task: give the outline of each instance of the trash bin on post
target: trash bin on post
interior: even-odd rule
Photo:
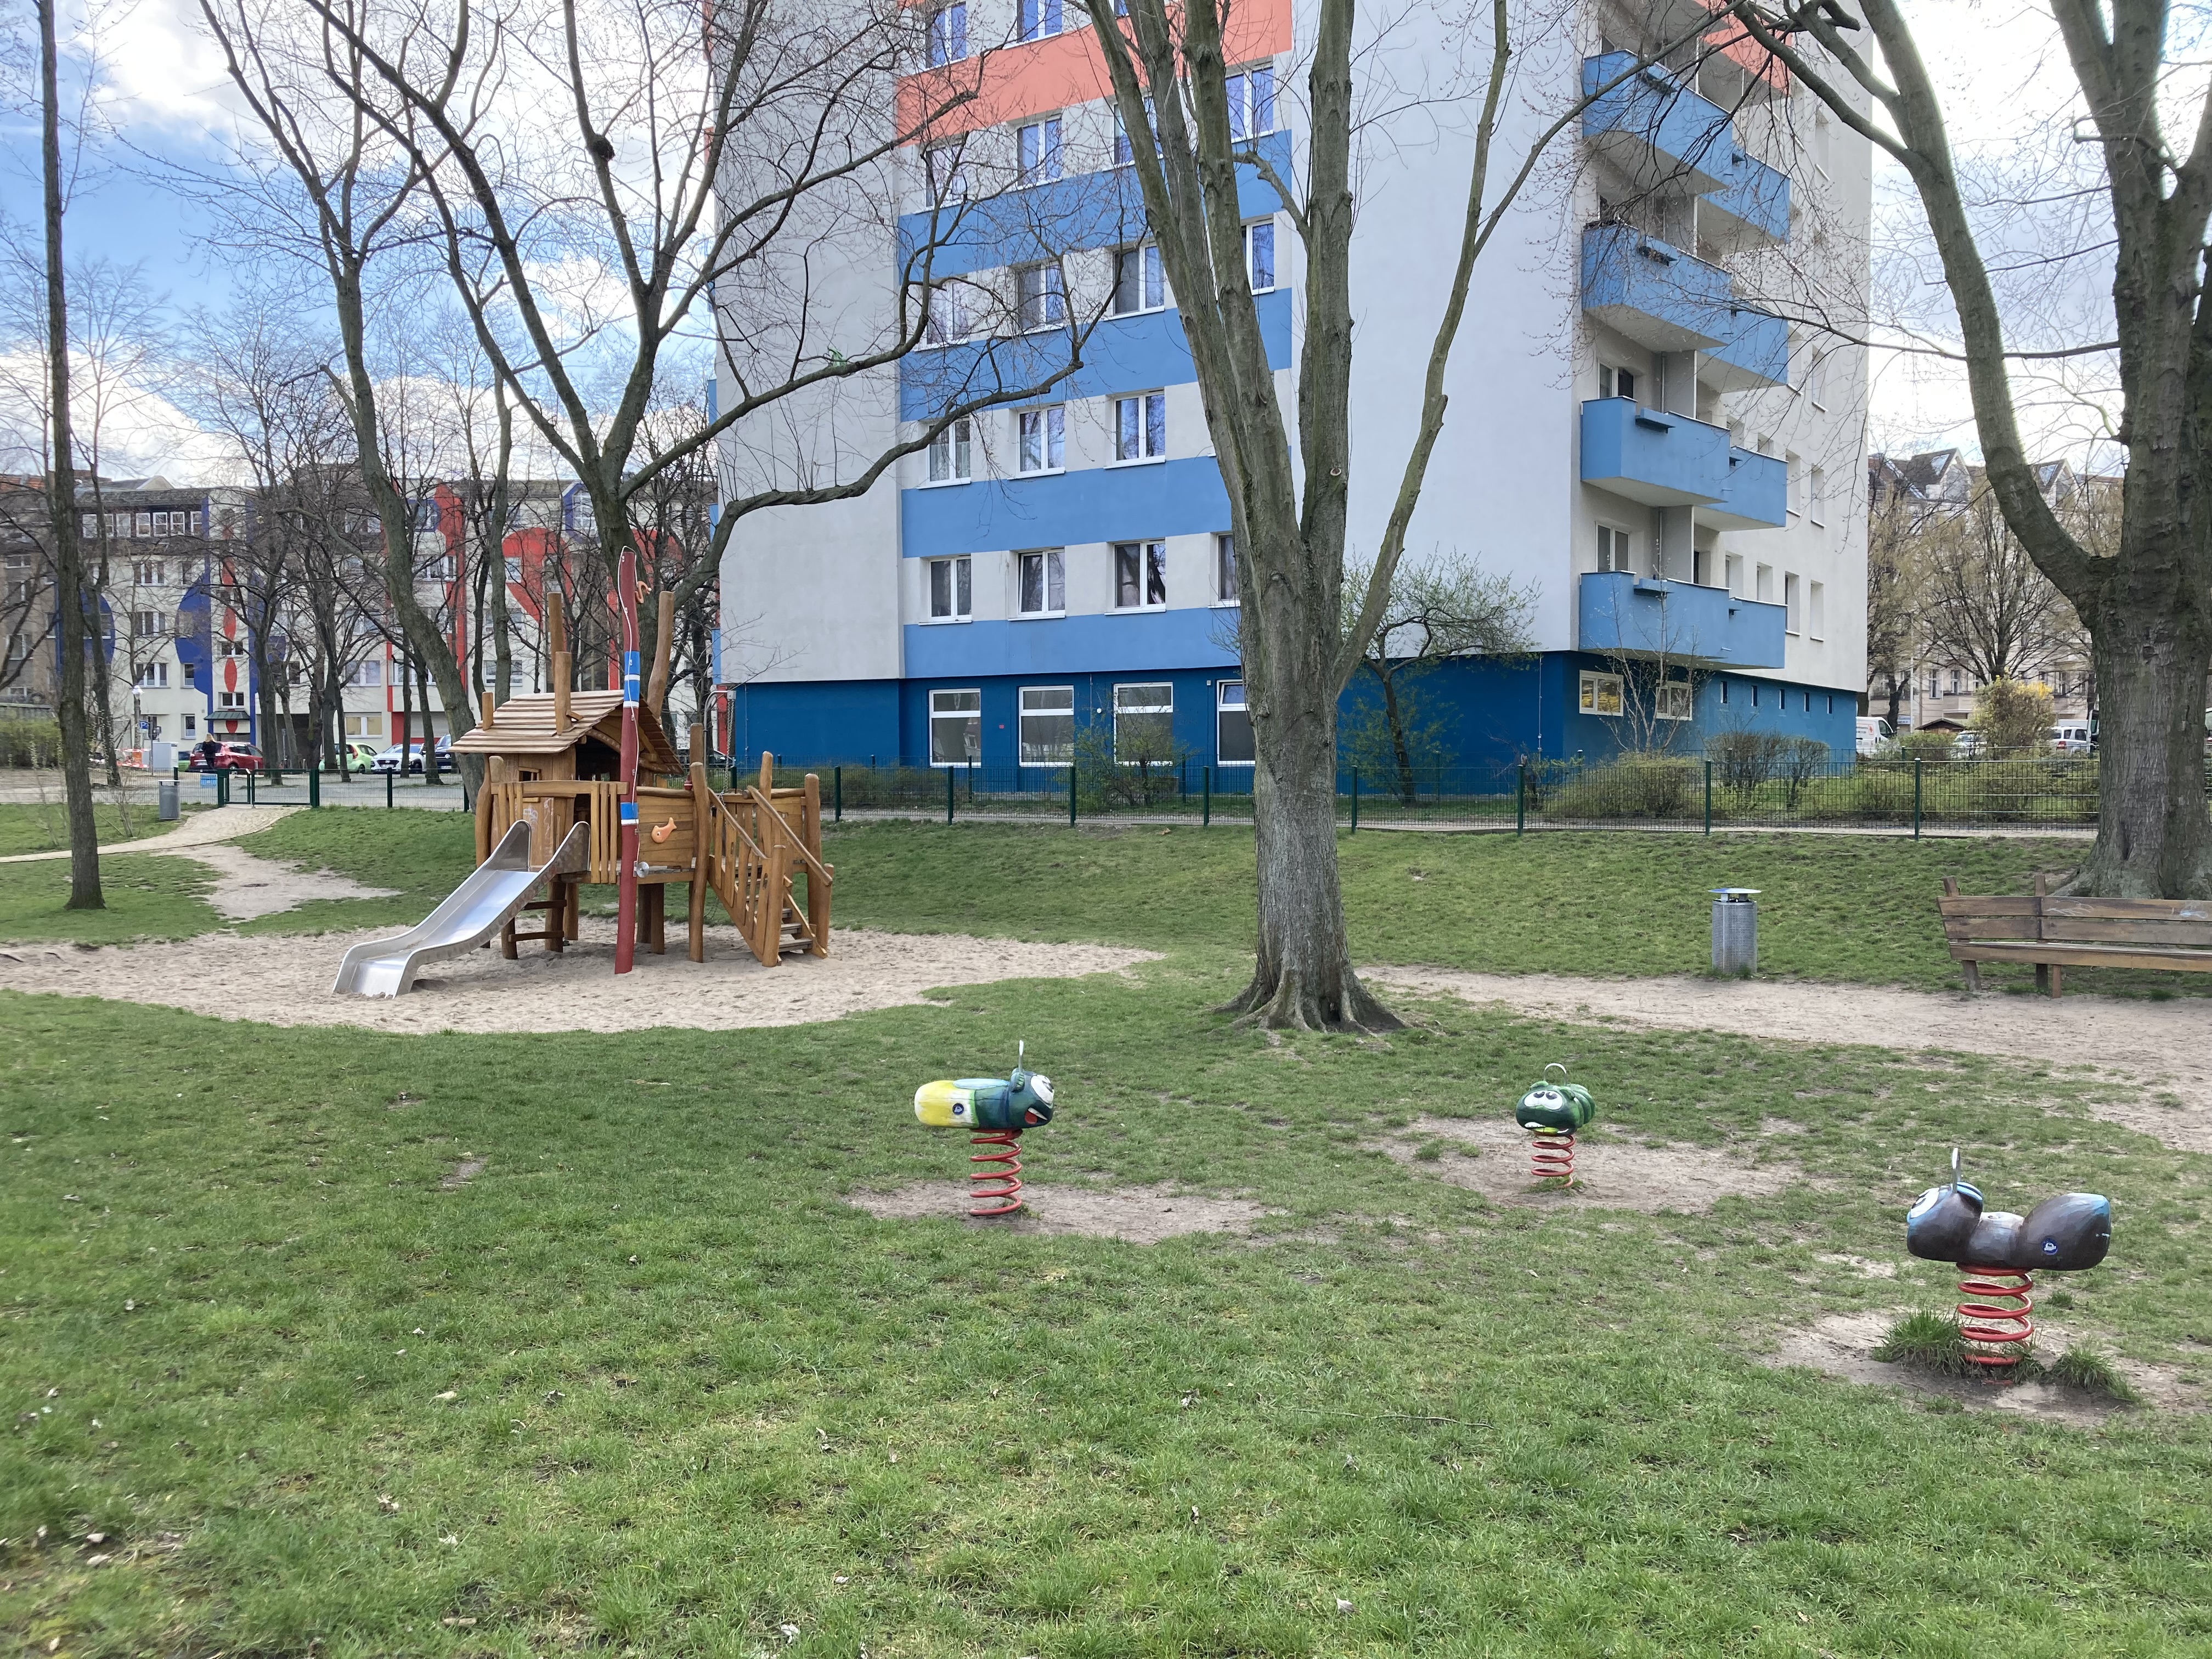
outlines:
[[[175,779],[160,781],[157,785],[157,818],[159,822],[170,823],[177,821],[179,816],[179,787]]]
[[[1760,890],[1727,888],[1711,890],[1714,897],[1711,927],[1711,964],[1714,973],[1747,977],[1755,972],[1757,964],[1757,908],[1753,900]]]

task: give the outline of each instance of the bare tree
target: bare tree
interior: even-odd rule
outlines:
[[[1981,683],[2031,678],[2051,662],[2073,618],[2063,596],[2033,562],[2002,517],[1992,494],[1984,489],[1962,511],[1929,517],[1923,523],[1918,540],[1922,599],[1921,618],[1929,655],[1936,661],[1966,668]]]
[[[1888,720],[1893,731],[1899,725],[1902,701],[1919,660],[1923,636],[1921,607],[1923,584],[1920,537],[1929,520],[1929,508],[1897,489],[1874,491],[1869,505],[1868,550],[1867,641],[1869,686],[1879,675],[1886,682]]]
[[[2169,48],[2170,0],[2052,0],[2052,9],[2085,112],[2074,128],[2102,162],[2096,188],[2109,212],[2112,339],[2069,343],[2063,352],[2116,353],[2121,415],[2114,437],[2128,452],[2125,498],[2116,551],[2099,558],[2048,501],[2021,439],[2004,314],[1957,167],[1937,90],[1897,0],[1858,0],[1856,16],[1838,0],[1806,0],[1782,8],[1730,0],[1730,12],[1838,116],[1905,168],[1924,208],[1957,317],[1984,464],[2004,519],[2036,565],[2070,602],[2091,637],[2101,721],[2099,833],[2075,889],[2100,895],[2186,896],[2212,893],[2212,822],[2203,791],[2203,690],[2212,657],[2212,522],[2201,509],[2212,459],[2212,296],[2204,280],[2207,234],[2212,232],[2212,94],[2178,91]],[[2168,116],[2187,116],[2185,140],[2168,136]],[[1859,50],[1862,17],[1875,52]],[[1870,96],[1880,118],[1857,106]]]

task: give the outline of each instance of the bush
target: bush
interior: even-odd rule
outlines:
[[[2041,684],[1998,678],[1985,685],[1977,696],[1972,727],[1984,735],[1996,757],[2031,756],[2048,750],[2050,729],[2056,717],[2050,688]]]
[[[1917,758],[1926,762],[1941,762],[1951,759],[1957,743],[1957,733],[1946,730],[1912,730],[1900,734],[1896,740],[1900,756],[1907,759]]]
[[[61,738],[58,721],[52,720],[21,719],[0,719],[0,766],[19,768],[58,766]]]
[[[1184,773],[1196,751],[1164,737],[1148,744],[1132,737],[1117,747],[1112,721],[1097,720],[1078,727],[1074,744],[1074,768],[1078,793],[1083,809],[1091,811],[1148,807],[1173,801],[1179,797]]]
[[[1690,760],[1631,755],[1608,765],[1588,770],[1559,791],[1552,809],[1554,816],[1570,819],[1647,818],[1658,820],[1690,815],[1701,794],[1702,775],[1700,765]]]
[[[1716,732],[1705,743],[1705,757],[1713,763],[1716,783],[1730,793],[1743,797],[1753,796],[1774,774],[1785,740],[1778,732],[1735,729]]]

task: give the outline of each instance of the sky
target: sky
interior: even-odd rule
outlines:
[[[67,234],[75,253],[136,264],[173,316],[194,306],[220,307],[237,278],[206,246],[206,215],[162,175],[167,167],[219,171],[234,112],[219,57],[201,33],[195,0],[119,0],[103,9],[94,34],[102,59],[103,107],[112,134],[71,202]],[[1909,7],[1923,52],[1943,94],[1962,173],[1992,195],[1992,217],[2023,235],[2078,234],[2043,209],[2005,210],[2007,199],[2044,201],[2054,176],[2078,165],[2080,152],[2065,143],[2071,83],[2046,7],[2034,0],[1918,0]],[[1870,366],[1869,447],[1902,453],[1954,444],[1974,448],[1971,415],[1960,367],[1929,357],[1877,351]],[[1876,319],[1903,321],[1931,343],[1948,340],[1955,329],[1909,182],[1893,161],[1876,156]],[[2092,262],[2051,263],[2047,249],[2022,241],[2015,275],[2016,345],[2068,344],[2100,332],[2106,274]],[[2020,381],[2023,420],[2040,452],[2090,459],[2109,404],[2094,361]],[[150,387],[114,447],[170,472],[204,475],[217,462]],[[33,236],[38,198],[36,129],[17,107],[0,115],[0,213]],[[0,409],[0,452],[10,451],[6,428],[21,424]],[[0,466],[15,467],[17,455],[0,453]]]

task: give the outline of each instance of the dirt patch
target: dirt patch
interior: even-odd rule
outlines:
[[[1145,1244],[1195,1233],[1246,1233],[1260,1218],[1281,1212],[1234,1196],[1183,1194],[1165,1187],[1090,1188],[1024,1185],[1023,1212],[1000,1218],[976,1218],[966,1214],[971,1200],[965,1181],[929,1181],[908,1184],[888,1192],[855,1192],[846,1201],[882,1219],[948,1218],[978,1231],[1047,1236],[1075,1234]]]
[[[212,869],[219,878],[207,896],[210,905],[229,920],[242,921],[286,911],[313,900],[350,900],[392,896],[393,890],[366,886],[328,870],[305,872],[288,864],[262,859],[233,845],[211,843],[179,848],[161,848]]]
[[[1528,1154],[1531,1137],[1506,1119],[1446,1119],[1422,1117],[1382,1147],[1391,1158],[1415,1172],[1432,1176],[1503,1204],[1552,1207],[1569,1206],[1647,1212],[1705,1212],[1723,1196],[1765,1196],[1779,1191],[1802,1177],[1794,1165],[1778,1162],[1748,1164],[1723,1152],[1675,1144],[1650,1143],[1613,1135],[1597,1140],[1579,1135],[1575,1155],[1577,1178],[1572,1188],[1533,1184]],[[1419,1156],[1424,1148],[1439,1141],[1448,1143],[1433,1159]]]
[[[731,927],[708,929],[708,962],[692,964],[675,936],[665,956],[640,951],[631,975],[613,973],[613,922],[586,917],[583,939],[558,954],[526,946],[515,962],[487,947],[429,965],[410,994],[393,999],[335,995],[330,987],[346,946],[390,933],[251,937],[217,933],[186,941],[56,952],[0,953],[0,988],[161,1005],[217,1018],[291,1026],[354,1026],[406,1032],[615,1032],[657,1027],[730,1030],[825,1021],[868,1009],[920,1004],[931,988],[1024,978],[1058,978],[1119,970],[1157,957],[1154,952],[1112,947],[872,932],[835,933],[830,957],[788,957],[773,969],[757,963]]]
[[[441,1190],[457,1190],[464,1187],[487,1167],[488,1160],[470,1154],[464,1157],[439,1182]]]
[[[2098,1118],[2145,1133],[2177,1150],[2212,1152],[2212,1013],[2196,998],[2162,1003],[2085,995],[2060,999],[1920,992],[1887,987],[1692,977],[1604,981],[1547,975],[1500,975],[1432,968],[1362,967],[1361,976],[1380,985],[1504,1005],[1522,1014],[1571,1024],[1728,1031],[1763,1039],[1827,1044],[1855,1042],[1893,1050],[1920,1047],[2093,1069],[2126,1092],[2089,1106]],[[1935,1042],[1904,1034],[1940,1032]]]
[[[2109,1361],[2140,1396],[2140,1406],[2133,1408],[2096,1395],[2041,1380],[1998,1386],[1974,1378],[1948,1377],[1871,1357],[1893,1324],[1911,1309],[1892,1309],[1826,1316],[1811,1325],[1785,1333],[1774,1352],[1760,1356],[1761,1363],[1778,1367],[1803,1366],[1854,1382],[1899,1388],[1917,1395],[1949,1399],[1969,1409],[2003,1413],[2094,1427],[2118,1413],[2146,1407],[2167,1411],[2202,1411],[2206,1405],[2202,1392],[2181,1382],[2173,1370],[2115,1357]],[[2075,1340],[2064,1328],[2046,1323],[2038,1310],[2036,1352],[2050,1358],[2065,1351]]]

